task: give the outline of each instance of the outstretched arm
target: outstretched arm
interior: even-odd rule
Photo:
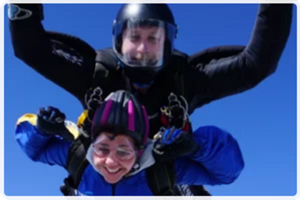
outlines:
[[[292,18],[292,4],[261,4],[260,6],[255,25],[250,41],[244,50],[237,52],[237,54],[220,58],[203,59],[203,51],[197,54],[190,56],[189,60],[189,64],[195,68],[191,73],[186,74],[187,78],[192,81],[193,87],[199,98],[195,101],[198,107],[211,101],[242,92],[252,88],[258,84],[275,71],[283,51],[287,42],[290,31]],[[229,50],[216,47],[209,50],[211,52],[204,52],[211,54],[220,54],[220,51]]]
[[[33,69],[49,80],[60,86],[81,100],[87,90],[91,85],[94,71],[95,61],[95,53],[92,49],[86,48],[90,51],[79,49],[75,46],[70,46],[70,44],[62,43],[57,36],[57,34],[53,34],[53,32],[46,32],[42,24],[43,17],[43,7],[39,4],[9,4],[9,22],[11,38],[15,56],[22,60]],[[73,37],[69,37],[68,40],[74,40],[70,43],[77,43],[80,39]],[[88,47],[87,43],[84,47]]]
[[[48,136],[44,134],[28,121],[25,121],[17,124],[15,135],[16,140],[21,148],[25,153],[28,157],[34,161],[45,163],[51,165],[58,165],[66,168],[66,162],[68,153],[68,149],[71,144],[65,140],[58,137],[52,136]]]
[[[175,165],[177,173],[177,181],[179,184],[202,185],[202,184],[206,185],[229,184],[236,180],[244,167],[244,163],[242,155],[238,144],[236,140],[228,133],[216,127],[210,126],[202,127],[195,131],[193,135],[196,141],[199,143],[200,147],[198,151],[189,156],[181,157],[175,160]]]

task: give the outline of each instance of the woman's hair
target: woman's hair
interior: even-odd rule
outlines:
[[[141,105],[135,97],[129,92],[122,90],[111,93],[96,110],[92,121],[91,132],[92,142],[98,137],[101,132],[108,132],[116,134],[116,135],[121,134],[126,135],[132,138],[135,142],[137,149],[142,149],[148,138],[149,126],[148,116],[145,107]]]

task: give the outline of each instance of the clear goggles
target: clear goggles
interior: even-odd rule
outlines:
[[[177,29],[175,25],[167,23],[163,21],[150,19],[142,20],[131,19],[121,23],[114,22],[113,46],[114,50],[120,60],[128,66],[133,67],[161,67],[164,63],[164,59],[166,52],[172,52],[173,48],[173,42],[176,36]]]

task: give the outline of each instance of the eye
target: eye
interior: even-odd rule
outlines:
[[[125,151],[117,151],[117,155],[121,157],[125,157],[130,155],[131,154]]]
[[[158,40],[156,37],[152,36],[151,36],[147,39],[152,43],[156,43]]]
[[[138,41],[140,38],[140,36],[138,35],[131,35],[130,37],[131,41]]]
[[[101,147],[97,149],[99,153],[100,153],[104,155],[108,155],[109,153],[109,149],[103,148],[102,149]]]

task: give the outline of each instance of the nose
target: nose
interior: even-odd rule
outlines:
[[[115,157],[111,152],[106,158],[105,162],[106,166],[116,166],[118,163]]]
[[[140,43],[137,50],[139,51],[137,52],[143,53],[147,53],[148,49],[148,46],[146,42],[144,41],[140,42]]]

